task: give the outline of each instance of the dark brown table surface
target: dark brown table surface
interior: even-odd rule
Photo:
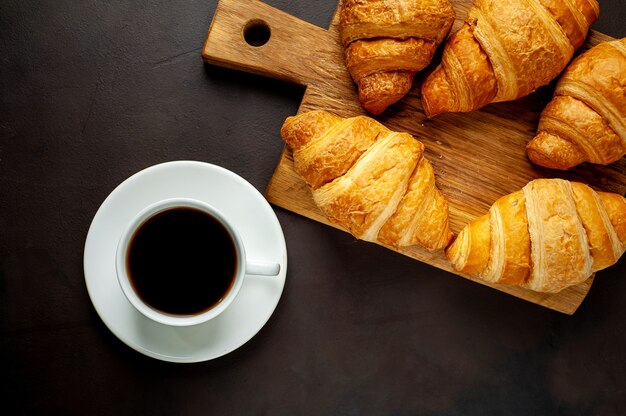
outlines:
[[[563,315],[459,278],[278,208],[276,212],[286,236],[289,255],[288,278],[282,298],[269,323],[246,345],[225,357],[199,364],[175,364],[158,361],[139,354],[117,339],[101,321],[87,295],[82,262],[84,243],[91,220],[106,196],[124,179],[145,167],[171,160],[189,159],[215,163],[240,174],[262,192],[271,176],[282,148],[278,133],[284,118],[295,113],[304,90],[298,87],[203,64],[199,53],[217,2],[213,0],[165,1],[56,1],[1,0],[0,11],[0,295],[2,406],[13,414],[110,414],[415,415],[623,415],[626,411],[626,259],[600,274],[576,315]],[[311,1],[275,0],[267,2],[318,26],[327,27],[336,4],[335,0]],[[601,18],[593,28],[616,37],[626,36],[626,4],[621,0],[601,0]]]

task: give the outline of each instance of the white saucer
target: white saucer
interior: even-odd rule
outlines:
[[[269,204],[255,188],[241,177],[223,168],[202,162],[176,161],[150,167],[130,177],[117,187],[105,200],[94,217],[87,236],[84,255],[84,270],[87,288],[95,309],[109,329],[127,345],[144,354],[161,360],[175,362],[198,362],[216,358],[235,350],[253,337],[269,319],[278,303],[284,286],[287,266],[287,251],[283,233],[276,216]],[[174,197],[187,197],[207,202],[217,208],[235,225],[241,236],[249,260],[280,263],[281,271],[278,277],[247,276],[237,297],[225,312],[208,322],[190,327],[169,327],[150,320],[136,310],[125,297],[117,280],[115,268],[115,253],[117,244],[124,227],[143,208],[157,201]]]

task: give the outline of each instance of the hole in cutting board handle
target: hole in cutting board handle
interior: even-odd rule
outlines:
[[[270,28],[266,22],[262,20],[258,19],[254,19],[247,22],[244,28],[243,34],[244,40],[250,45],[256,47],[262,46],[268,42],[271,36],[271,32]]]

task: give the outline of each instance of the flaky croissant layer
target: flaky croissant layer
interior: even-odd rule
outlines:
[[[447,112],[466,112],[475,110],[490,103],[513,100],[529,94],[539,87],[547,84],[561,72],[584,41],[590,26],[598,17],[599,7],[596,0],[475,0],[462,27],[446,42],[441,63],[422,85],[422,100],[425,113],[430,117]]]
[[[455,12],[448,0],[343,0],[340,12],[340,29],[342,42],[346,50],[346,65],[359,90],[359,99],[365,109],[374,114],[380,114],[390,105],[398,101],[410,90],[415,73],[426,67],[433,58],[436,48],[448,34],[454,20]]]
[[[328,112],[319,110],[287,118],[281,130],[281,135],[286,144],[293,150],[294,167],[312,189],[314,201],[330,221],[341,226],[358,238],[394,246],[420,245],[429,249],[445,248],[452,237],[448,223],[448,204],[436,187],[434,173],[430,162],[423,157],[424,145],[409,134],[391,131],[373,119],[363,116],[344,119]]]
[[[536,137],[527,145],[527,153],[532,162],[546,167],[558,169],[568,169],[584,162],[588,162],[605,165],[618,161],[626,154],[626,38],[602,43],[583,53],[570,64],[558,82],[554,97],[542,113]]]
[[[557,292],[588,279],[592,273],[610,266],[617,262],[626,249],[626,199],[618,194],[595,191],[585,184],[557,179],[540,179],[529,182],[522,190],[503,197],[496,201],[488,213],[467,225],[445,252],[456,270],[477,276],[491,283],[517,285],[541,292]]]

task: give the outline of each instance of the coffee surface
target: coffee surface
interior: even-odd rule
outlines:
[[[136,293],[146,303],[159,311],[175,315],[192,315],[201,313],[210,309],[220,302],[231,289],[237,269],[237,256],[234,242],[225,227],[213,217],[202,211],[191,208],[174,208],[156,214],[141,225],[132,237],[127,254],[127,270]]]

